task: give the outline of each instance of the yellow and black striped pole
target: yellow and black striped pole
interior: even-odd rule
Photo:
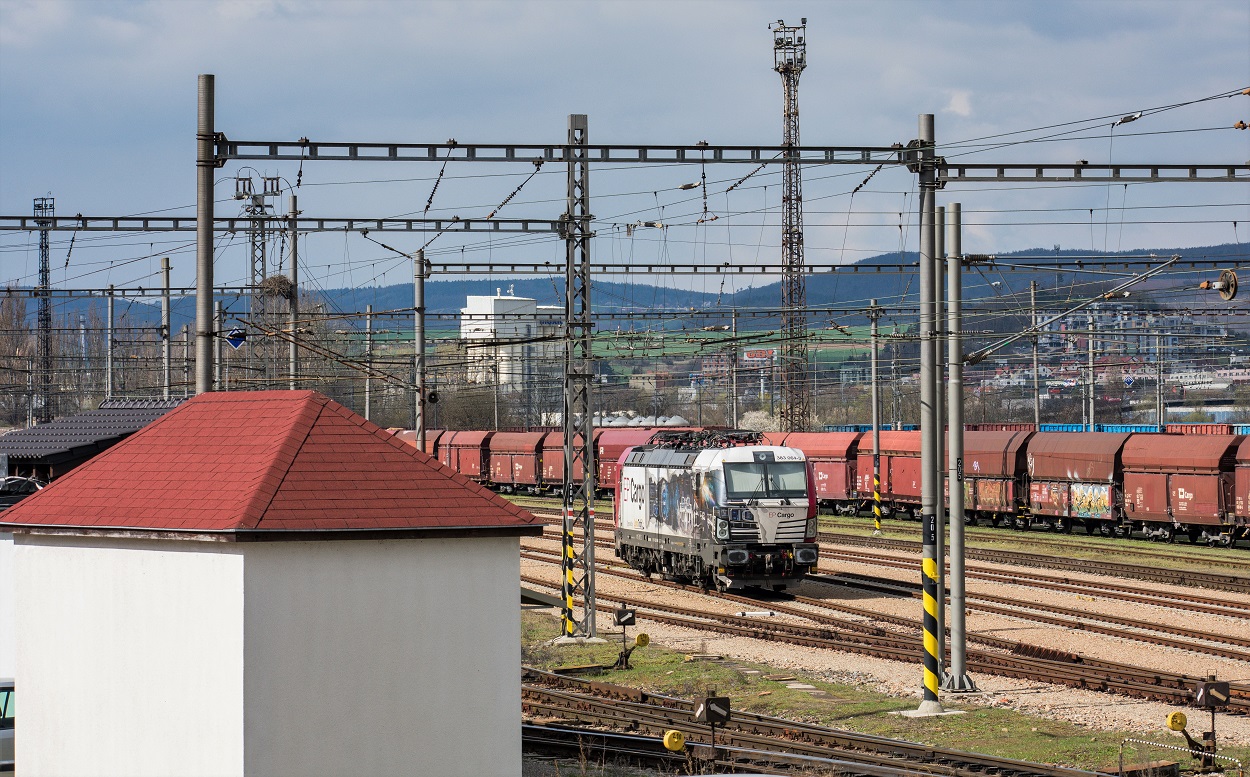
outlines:
[[[874,453],[873,460],[873,504],[874,530],[874,535],[881,535],[881,519],[882,515],[880,485],[880,457],[878,453]]]
[[[938,263],[935,243],[937,171],[935,163],[934,117],[931,113],[919,116],[920,235],[919,286],[921,478],[922,560],[924,669],[923,680],[923,700],[916,714],[923,715],[941,714],[943,709],[938,699],[941,668],[939,656],[942,634],[939,624],[939,607],[945,604],[938,585],[939,565],[937,516],[942,508],[941,454],[938,442],[941,425],[936,412],[938,380],[936,340],[938,336],[936,316],[934,272]]]
[[[562,624],[564,637],[575,637],[577,623],[574,619],[574,592],[576,588],[576,583],[574,578],[575,560],[575,550],[573,528],[573,519],[574,509],[570,506],[566,506],[566,518],[564,522],[563,541],[563,557],[562,562],[564,577],[562,588],[563,600]]]
[[[922,712],[936,705],[937,711],[941,711],[938,693],[941,669],[939,660],[938,607],[938,573],[935,549],[937,540],[936,516],[931,513],[922,516],[923,556],[922,561],[924,663]]]
[[[874,535],[881,535],[880,456],[880,404],[878,382],[878,338],[879,334],[878,323],[881,313],[875,298],[871,300],[869,315],[871,323],[871,385],[873,465],[873,499]]]

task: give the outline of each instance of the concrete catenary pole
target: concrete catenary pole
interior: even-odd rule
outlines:
[[[962,258],[961,203],[952,203],[947,212],[947,291],[948,379],[947,387],[948,421],[948,479],[950,494],[949,512],[950,520],[950,631],[951,635],[949,671],[943,679],[944,690],[965,692],[977,690],[966,671],[965,577],[963,458],[964,454],[962,352]]]
[[[425,291],[425,281],[428,276],[428,268],[423,248],[419,249],[414,257],[414,363],[416,382],[414,394],[415,420],[414,431],[417,450],[424,451],[426,439],[425,430]]]
[[[191,356],[191,337],[189,324],[184,324],[182,328],[182,360],[183,364],[182,369],[183,374],[181,381],[183,398],[190,396]]]
[[[1156,334],[1155,341],[1156,383],[1157,427],[1158,432],[1164,432],[1166,427],[1166,421],[1164,395],[1164,374],[1162,350],[1162,340],[1161,335]]]
[[[1095,331],[1095,318],[1091,315],[1088,319],[1087,343],[1088,347],[1088,385],[1089,397],[1088,416],[1089,420],[1088,431],[1094,431],[1096,427],[1095,422],[1095,343],[1094,339]]]
[[[943,672],[945,667],[946,585],[946,493],[945,436],[946,416],[945,364],[946,360],[944,331],[945,327],[945,248],[946,208],[935,207],[934,238],[934,325],[935,338],[934,393],[936,481],[937,494],[935,508],[937,539],[935,554],[938,593],[937,604],[938,663]]]
[[[105,400],[113,399],[114,371],[115,327],[115,302],[114,287],[111,283],[108,288],[107,303],[107,323],[105,385]]]
[[[223,338],[221,334],[224,323],[224,303],[218,299],[215,303],[215,311],[213,321],[213,330],[215,334],[213,341],[214,368],[213,373],[213,390],[220,391],[225,389],[223,378],[223,360],[222,356]]]
[[[738,349],[737,332],[738,312],[735,308],[732,314],[731,335],[732,348],[731,353],[731,388],[732,396],[731,401],[732,425],[733,429],[738,429],[738,387],[737,383],[738,371]]]
[[[1036,428],[1040,428],[1040,386],[1038,352],[1038,335],[1035,331],[1032,337],[1032,378],[1033,394],[1034,424]],[[1037,316],[1036,299],[1037,281],[1030,281],[1030,307],[1031,313],[1030,328],[1035,327],[1038,320]]]
[[[297,208],[297,196],[293,192],[290,196],[289,227],[289,257],[291,289],[288,304],[289,315],[288,320],[289,339],[288,344],[288,354],[289,390],[296,390],[298,381],[298,349],[297,345],[299,304],[298,299],[298,256],[297,243],[298,235],[296,218],[299,212]]]
[[[214,109],[215,93],[215,77],[210,74],[199,74],[198,82],[197,165],[196,333],[196,394],[213,390],[212,382],[214,357],[212,346],[214,335],[212,323],[214,278],[213,273],[213,228],[214,222],[213,177],[216,166],[214,151],[215,131]]]
[[[170,259],[164,256],[161,260],[162,284],[161,311],[161,323],[160,334],[162,346],[162,397],[166,400],[170,399],[171,389],[171,365],[172,351],[170,297]]]
[[[880,535],[882,511],[880,488],[880,401],[879,378],[879,319],[881,315],[877,299],[870,300],[871,342],[871,383],[873,472],[872,474],[874,535]]]
[[[372,322],[373,316],[373,305],[366,305],[365,324],[365,351],[364,356],[366,368],[364,378],[364,416],[367,421],[371,419],[372,382],[371,377],[372,370],[373,344]]]
[[[921,417],[921,486],[923,621],[923,686],[919,714],[939,714],[944,711],[938,697],[940,666],[938,656],[938,591],[936,510],[939,497],[935,384],[934,375],[936,363],[934,286],[936,169],[934,155],[934,115],[922,114],[919,119],[920,254],[919,258],[920,294],[919,318]]]

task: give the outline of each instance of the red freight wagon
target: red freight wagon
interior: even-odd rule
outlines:
[[[762,445],[783,446],[786,439],[794,434],[802,434],[805,436],[810,436],[818,433],[800,433],[778,432],[767,432],[762,434]]]
[[[1247,437],[1238,447],[1236,453],[1235,486],[1234,515],[1229,522],[1250,532],[1250,491],[1250,437]]]
[[[425,451],[426,453],[437,459],[440,439],[446,432],[446,430],[438,429],[426,430]]]
[[[982,432],[986,431],[1013,432],[1033,432],[1037,431],[1035,424],[1029,423],[981,423],[977,424],[964,424],[965,433],[975,431]]]
[[[784,436],[784,445],[802,450],[812,469],[817,497],[821,502],[832,503],[841,508],[855,510],[855,483],[858,447],[866,440],[871,444],[871,434],[866,435],[852,432],[832,432],[828,433],[794,433]]]
[[[1231,435],[1233,431],[1231,424],[1200,423],[1194,424],[1176,423],[1178,424],[1166,424],[1165,431],[1169,434],[1200,435]]]
[[[1126,518],[1144,523],[1147,533],[1170,539],[1176,526],[1221,525],[1232,511],[1234,503],[1234,475],[1237,448],[1243,437],[1230,435],[1135,434],[1125,445],[1122,454],[1124,473],[1124,513]]]
[[[620,460],[626,449],[647,443],[659,429],[648,427],[625,427],[623,428],[607,428],[600,431],[596,438],[597,471],[598,475],[597,488],[601,490],[615,490],[619,481]]]
[[[998,431],[965,431],[964,438],[963,475],[964,479],[965,509],[966,513],[977,513],[993,519],[1016,515],[1018,501],[1022,501],[1023,477],[1027,466],[1025,452],[1026,443],[1035,435],[1033,431],[1002,430]]]
[[[487,445],[491,437],[496,433],[492,431],[457,431],[445,433],[439,441],[439,455],[440,461],[466,477],[478,481],[484,480],[489,472]]]
[[[564,436],[562,431],[547,432],[543,438],[540,458],[541,466],[541,485],[545,488],[562,488],[565,476],[564,471],[565,462],[564,453]],[[574,481],[580,481],[584,476],[583,462],[576,460],[573,475]],[[575,445],[580,446],[583,442],[580,434],[575,436]]]
[[[398,427],[394,427],[386,429],[399,439],[415,447],[416,443],[416,435],[414,430],[408,430]]]
[[[1078,434],[1058,432],[1035,434],[1029,442],[1027,456],[1030,508],[1034,515],[1084,519],[1088,531],[1106,521],[1108,530],[1118,519],[1120,511],[1120,495],[1115,486],[1121,469],[1120,452],[1130,434],[1091,432]]]
[[[514,491],[519,487],[527,487],[530,492],[538,488],[543,439],[547,433],[543,432],[498,432],[492,436],[488,444],[488,448],[490,479],[492,483],[503,490]]]
[[[881,431],[880,436],[880,465],[881,495],[883,502],[895,509],[919,505],[921,496],[920,431]],[[858,494],[870,498],[872,493],[873,457],[871,432],[865,434],[857,452],[857,473],[856,486]]]
[[[437,442],[439,438],[444,432],[444,430],[426,430],[425,452],[438,460],[437,449]],[[399,439],[415,447],[416,445],[416,431],[399,428],[390,428],[389,430]]]

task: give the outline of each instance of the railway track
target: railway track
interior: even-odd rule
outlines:
[[[1250,593],[1250,576],[1176,569],[1036,554],[989,548],[966,548],[965,555],[967,559],[991,563],[1085,573],[1108,577],[1119,577],[1180,586],[1197,587],[1240,593]],[[818,537],[819,542],[920,553],[922,545],[918,542],[833,532],[821,532]],[[1217,600],[1178,599],[1195,608],[1214,607],[1213,614],[1228,614],[1227,607]],[[530,510],[536,516],[554,524],[563,519],[559,512],[536,509]],[[611,519],[601,518],[596,520],[596,528],[604,530],[613,530]],[[1119,590],[1127,592],[1132,589],[1112,586],[1103,590]],[[1250,606],[1232,608],[1250,612]],[[972,576],[973,567],[967,567],[967,575]],[[990,570],[979,570],[986,574],[991,574]],[[1234,617],[1245,617],[1238,612]],[[1064,581],[1072,585],[1076,581]],[[1096,585],[1082,583],[1091,587]],[[1175,598],[1179,595],[1167,595]]]
[[[1011,598],[979,593],[968,593],[966,599],[970,610],[1125,639],[1226,658],[1250,662],[1250,652],[1236,648],[1250,648],[1250,637],[1237,633],[1215,633],[1177,627],[1102,613],[1089,612],[1035,602],[1025,602]],[[846,573],[833,576],[823,575],[808,576],[811,581],[921,599],[921,585]]]
[[[1005,550],[965,547],[965,555],[967,559],[1000,564],[1051,569],[1143,580],[1174,585],[1200,587],[1239,593],[1250,593],[1250,576],[1231,574],[1177,570],[1157,567],[1109,562],[1104,560],[1067,558]],[[822,531],[818,536],[819,541],[843,545],[850,545],[920,553],[922,549],[921,542]]]
[[[1052,549],[1057,552],[1113,553],[1118,556],[1135,557],[1150,561],[1190,562],[1207,567],[1228,569],[1237,574],[1250,572],[1250,554],[1228,553],[1228,549],[1182,543],[1147,543],[1146,539],[1107,538],[1100,535],[1062,534],[1037,530],[1020,530],[970,525],[965,526],[965,541],[989,544],[1002,543],[1027,543],[1034,547]],[[873,526],[870,516],[857,519],[821,513],[821,526],[837,530],[870,530]],[[920,529],[916,522],[907,520],[895,521],[884,522],[882,526],[892,532],[919,536]]]
[[[1159,591],[1143,593],[1135,587],[1104,580],[1078,580],[1016,570],[1007,571],[967,565],[964,572],[967,578],[1013,585],[1027,584],[1057,591],[1099,596],[1137,603],[1195,611],[1241,619],[1250,618],[1250,603],[1225,601],[1196,595]],[[912,570],[917,565],[913,560],[884,558],[880,555],[846,549],[822,547],[820,557],[848,562]]]
[[[904,774],[967,777],[995,774],[1007,777],[1082,777],[1098,773],[953,750],[852,732],[735,709],[728,724],[716,731],[715,750],[708,729],[694,720],[695,702],[677,697],[649,693],[629,687],[574,678],[526,668],[522,688],[523,710],[531,714],[552,715],[656,735],[673,728],[681,731],[705,753],[714,753],[715,763],[736,768],[774,768],[779,773],[794,773],[795,769],[836,768],[838,774],[887,775]]]
[[[981,593],[968,593],[966,599],[968,608],[979,612],[1009,617],[1041,624],[1105,635],[1129,641],[1155,645],[1236,660],[1250,662],[1250,637],[1242,634],[1240,628],[1226,633],[1208,632],[1136,619]],[[809,575],[807,580],[919,599],[921,595],[919,584],[850,573],[834,575]],[[882,618],[881,614],[824,600],[796,595],[792,593],[779,594],[821,609],[830,609],[865,618]],[[631,570],[626,564],[610,559],[598,559],[599,567],[609,566],[617,570]],[[599,539],[595,545],[606,550],[612,550],[611,543]],[[914,627],[913,621],[899,620],[898,625]],[[1015,649],[1014,643],[1007,649]],[[744,603],[755,601],[743,599]]]
[[[863,622],[854,622],[769,602],[770,609],[817,622],[817,626],[772,622],[656,602],[644,602],[632,598],[629,604],[647,612],[647,619],[692,629],[891,658],[905,662],[916,661],[922,648],[916,622],[890,617],[862,609],[855,615],[911,629],[915,633],[903,634]],[[968,640],[994,648],[990,650],[968,649],[968,667],[970,671],[1113,693],[1181,705],[1188,704],[1197,683],[1204,679],[1079,656],[981,634],[970,634]],[[731,594],[720,594],[665,581],[650,580],[651,584],[696,592],[757,607],[761,601]],[[1250,686],[1234,685],[1229,711],[1235,714],[1250,714]],[[526,557],[558,564],[558,553],[522,554]],[[526,583],[555,588],[554,583],[524,576]],[[601,573],[637,578],[636,574],[604,568]],[[797,598],[801,604],[823,606],[823,600]],[[603,601],[597,608],[607,614],[615,608]]]

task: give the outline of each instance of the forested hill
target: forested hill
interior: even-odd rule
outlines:
[[[595,279],[591,290],[594,311],[676,311],[729,309],[775,310],[780,305],[780,281],[751,286],[765,279],[757,275],[732,273],[724,276],[639,275],[631,279]],[[858,262],[859,271],[807,276],[807,301],[811,307],[835,306],[862,307],[874,298],[884,305],[916,303],[916,275],[875,270],[878,266],[917,263],[918,254],[908,252],[878,255]],[[426,285],[426,308],[433,313],[459,313],[468,295],[493,295],[498,291],[536,299],[541,305],[563,305],[564,284],[562,270],[548,277],[511,279],[491,275],[478,280],[429,280]],[[1030,280],[1037,280],[1042,301],[1052,296],[1090,296],[1099,290],[1088,273],[1006,271],[990,267],[969,269],[965,274],[965,300],[1027,293]],[[1236,267],[1250,257],[1250,243],[1180,248],[1163,248],[1103,254],[1077,250],[1033,249],[998,255],[1001,262],[1022,263],[1025,256],[1048,260],[1070,257],[1075,269],[1079,258],[1094,255],[1105,257],[1155,255],[1161,259],[1175,255],[1196,259],[1225,259],[1218,267]],[[360,312],[370,305],[377,311],[412,309],[414,292],[410,283],[390,286],[324,289],[311,292],[330,312]],[[77,322],[79,314],[91,309],[102,321],[105,311],[102,299],[56,299],[54,313],[58,321]],[[125,313],[132,324],[159,322],[159,303],[151,298],[145,303],[134,300],[118,300],[118,315]],[[173,321],[175,330],[194,317],[194,299],[174,300]],[[1149,281],[1135,291],[1134,298],[1152,300]],[[36,307],[33,299],[26,298],[26,314],[33,327]],[[1218,270],[1189,277],[1198,280],[1218,277]],[[228,310],[242,310],[239,300],[225,300]],[[862,323],[858,316],[839,317],[841,323]],[[1174,286],[1173,280],[1152,284]]]

